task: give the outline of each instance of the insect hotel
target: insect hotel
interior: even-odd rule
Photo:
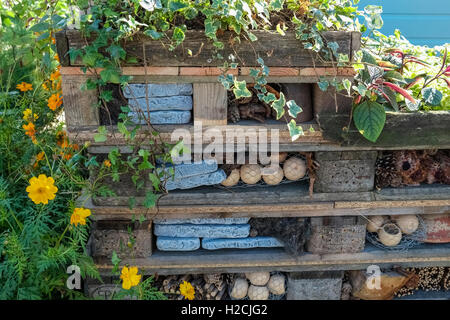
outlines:
[[[113,251],[121,260],[121,265],[134,265],[145,275],[156,275],[160,290],[173,299],[180,299],[179,284],[188,280],[195,287],[196,299],[388,299],[427,289],[424,278],[436,272],[441,290],[450,286],[450,113],[442,111],[423,113],[388,112],[384,128],[376,143],[366,140],[351,122],[352,99],[340,95],[330,88],[324,91],[317,85],[325,78],[347,79],[355,76],[352,68],[332,68],[320,62],[296,40],[293,32],[274,39],[270,33],[255,32],[259,41],[223,49],[222,56],[237,55],[245,67],[222,69],[223,62],[212,60],[214,48],[200,31],[189,30],[184,45],[192,50],[192,56],[179,49],[169,52],[157,42],[143,36],[128,41],[123,48],[137,59],[135,63],[121,66],[122,75],[131,77],[126,87],[107,83],[113,93],[107,109],[99,105],[99,91],[81,88],[98,70],[86,69],[82,61],[69,55],[69,50],[82,48],[89,41],[79,31],[65,30],[57,34],[58,53],[61,58],[62,86],[67,128],[71,139],[80,143],[89,143],[88,153],[100,163],[113,149],[123,157],[135,153],[119,125],[119,115],[124,105],[132,122],[144,124],[135,134],[142,135],[146,123],[160,136],[159,144],[176,143],[182,139],[190,157],[200,160],[165,165],[166,160],[159,160],[145,172],[172,172],[160,191],[148,179],[136,190],[136,177],[121,175],[118,182],[106,177],[102,180],[114,193],[80,198],[85,207],[92,211],[94,221],[88,248],[104,278],[104,284],[86,280],[85,288],[90,295],[107,298],[115,288],[111,278]],[[294,141],[287,125],[294,118],[286,112],[278,121],[269,106],[258,99],[254,86],[255,55],[262,57],[269,70],[265,89],[279,99],[282,92],[287,100],[294,100],[302,109],[295,119],[304,130]],[[339,52],[352,58],[360,46],[361,34],[354,32],[328,32],[325,39],[339,43]],[[237,98],[217,80],[231,74],[239,81],[245,80],[250,96]],[[225,146],[221,152],[229,161],[201,157],[220,136]],[[365,279],[379,271],[383,290],[368,289]],[[266,142],[268,154],[251,161],[250,153]],[[154,206],[147,208],[149,190],[158,196]],[[152,149],[143,142],[142,150]],[[135,205],[128,204],[131,196]]]

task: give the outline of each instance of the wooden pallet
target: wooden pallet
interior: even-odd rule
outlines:
[[[190,252],[180,252],[174,253],[157,251],[151,257],[122,261],[122,264],[129,264],[138,267],[140,271],[146,274],[181,274],[204,273],[235,273],[255,271],[279,271],[288,272],[311,271],[352,270],[363,270],[370,265],[377,265],[381,268],[389,268],[394,266],[411,267],[444,266],[450,266],[450,243],[441,245],[421,245],[407,251],[389,251],[380,249],[368,244],[363,252],[350,254],[332,254],[318,255],[309,253],[296,257],[288,254],[282,249],[256,249],[246,250],[240,249],[213,251],[201,250]],[[101,274],[109,274],[112,267],[109,261],[98,261],[97,266]]]
[[[443,185],[397,188],[388,188],[378,192],[319,193],[315,193],[310,197],[308,191],[308,186],[306,181],[270,187],[249,187],[234,189],[225,189],[221,187],[202,187],[190,190],[175,190],[160,199],[157,208],[149,209],[139,206],[131,210],[127,205],[128,197],[118,197],[101,200],[95,205],[91,199],[85,200],[80,199],[84,206],[91,209],[96,219],[130,219],[132,215],[144,215],[150,220],[155,217],[162,218],[202,218],[249,217],[302,217],[329,216],[411,214],[441,214],[450,213],[450,186]],[[136,198],[137,204],[142,203],[142,199]]]

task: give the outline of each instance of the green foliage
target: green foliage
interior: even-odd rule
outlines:
[[[370,141],[375,142],[380,134],[384,126],[386,120],[386,116],[385,111],[383,106],[376,102],[372,101],[365,101],[355,107],[353,115],[354,121],[356,126],[359,131],[364,137]]]

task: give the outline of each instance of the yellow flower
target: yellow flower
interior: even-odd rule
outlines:
[[[58,107],[62,105],[62,97],[58,94],[57,93],[52,95],[51,96],[48,100],[48,106],[51,110],[55,111]]]
[[[78,224],[85,225],[86,225],[86,218],[91,215],[91,211],[89,209],[79,208],[75,208],[74,211],[71,216],[70,223],[73,225],[77,226]]]
[[[34,124],[31,122],[26,125],[24,125],[21,127],[25,130],[25,134],[33,138],[35,134],[36,133]]]
[[[26,189],[31,200],[36,204],[42,203],[43,204],[48,204],[48,200],[53,200],[55,197],[58,190],[56,186],[54,186],[54,179],[51,177],[47,177],[43,174],[40,174],[38,178],[32,177],[29,181],[30,185]]]
[[[111,164],[110,160],[104,160],[103,164],[104,166],[109,168],[110,166],[111,168]]]
[[[30,110],[29,108],[24,111],[23,112],[23,116],[24,114],[23,118],[25,121],[29,121],[30,122],[34,120],[36,120],[38,119],[38,115],[37,114],[33,114],[31,108]]]
[[[182,285],[181,283],[180,286],[180,292],[186,299],[190,300],[194,300],[195,296],[195,291],[193,287],[189,282],[183,281]]]
[[[50,76],[50,80],[52,81],[56,81],[60,79],[61,75],[60,70],[59,72],[59,68],[57,71],[53,72]]]
[[[44,159],[45,154],[42,150],[36,157],[35,164],[34,162],[33,168],[37,168],[38,167],[38,163]]]
[[[49,91],[50,90],[47,83],[45,81],[42,85],[43,89],[47,91]]]
[[[33,85],[25,82],[23,82],[19,84],[15,87],[18,89],[23,92],[30,91],[33,89],[32,86]]]
[[[138,285],[141,279],[141,275],[137,275],[138,269],[137,267],[131,267],[129,268],[125,266],[122,269],[120,277],[123,281],[122,286],[122,288],[128,290],[132,287]]]

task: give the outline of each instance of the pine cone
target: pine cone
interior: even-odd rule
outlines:
[[[375,173],[376,173],[375,184],[376,188],[379,189],[386,187],[393,186],[391,187],[396,187],[400,186],[402,181],[401,177],[398,172],[395,165],[393,153],[384,153],[383,155],[377,158],[376,164],[376,168]]]

